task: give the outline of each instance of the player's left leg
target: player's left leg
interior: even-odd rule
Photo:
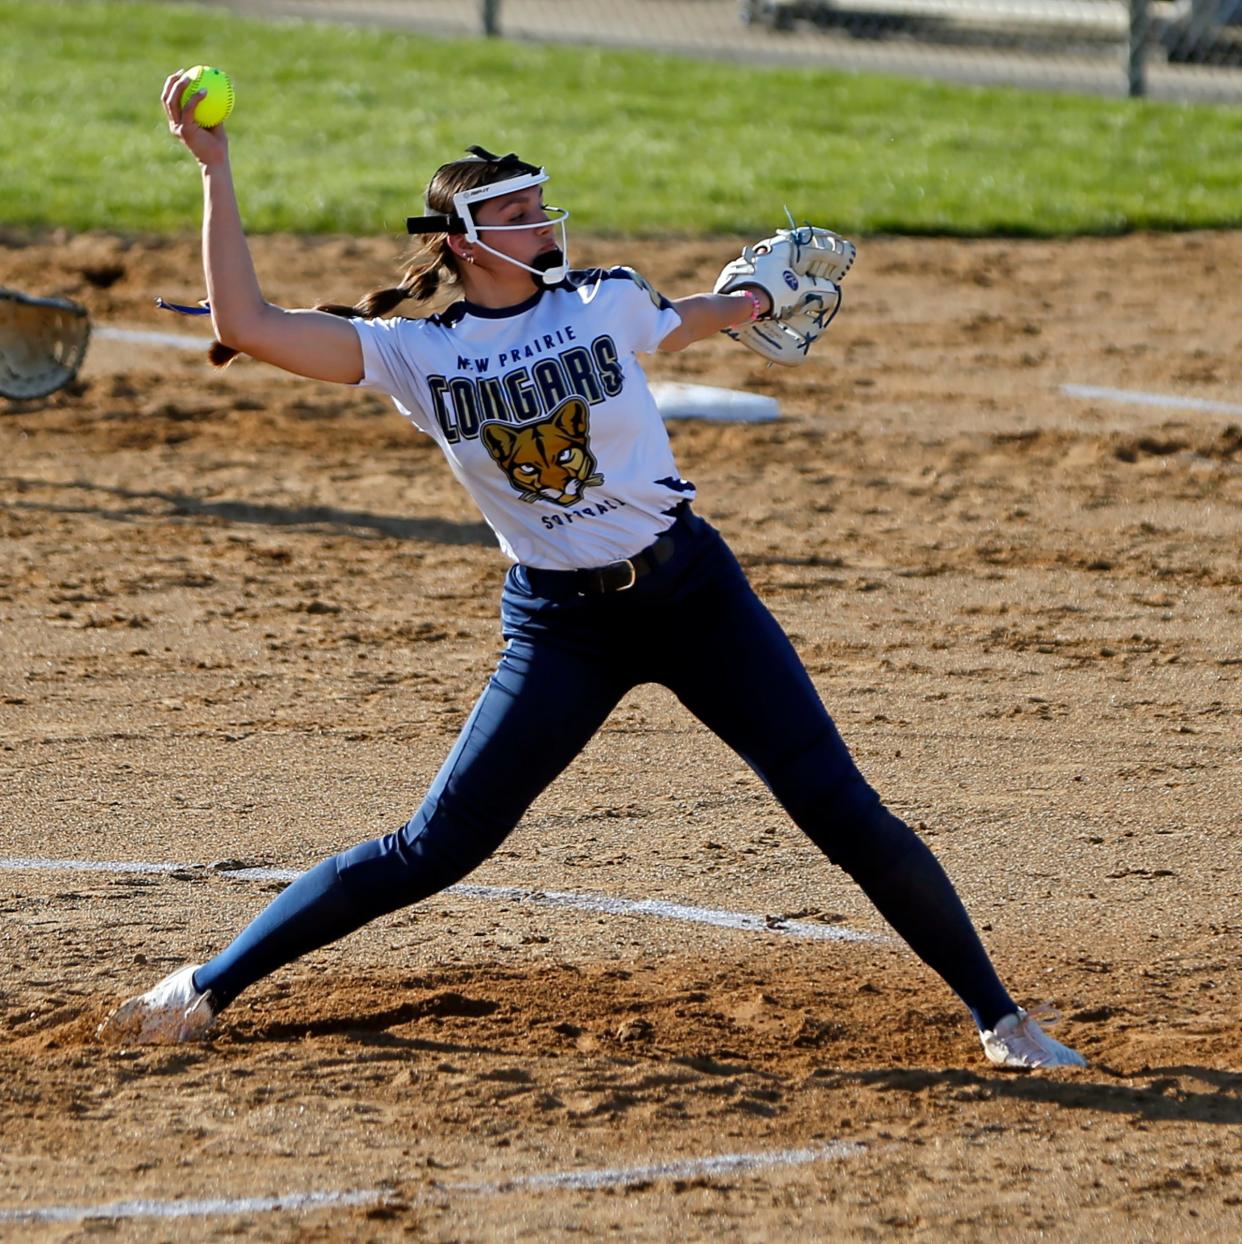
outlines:
[[[855,879],[882,914],[922,960],[934,969],[966,1003],[982,1032],[1019,1010],[1002,984],[957,893],[934,855],[907,824],[888,810],[862,776],[785,633],[753,591],[723,544],[712,576],[679,603],[678,625],[666,638],[661,679],[686,706],[754,768],[797,823],[828,856]]]

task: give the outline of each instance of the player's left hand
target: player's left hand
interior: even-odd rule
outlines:
[[[728,293],[750,286],[764,291],[772,302],[769,316],[750,324],[725,330],[727,334],[774,363],[793,366],[804,362],[812,345],[824,331],[840,306],[840,283],[852,266],[857,251],[853,243],[829,230],[808,225],[791,227],[743,250],[741,256],[723,267],[713,292]]]
[[[715,293],[730,293],[749,285],[762,289],[771,299],[771,317],[780,318],[795,307],[808,292],[823,291],[825,283],[838,285],[849,271],[856,254],[855,244],[826,229],[806,225],[779,230],[772,236],[742,250],[742,255],[723,267],[714,287]]]
[[[777,318],[765,318],[722,330],[730,337],[765,358],[768,362],[788,366],[797,366],[806,361],[812,346],[828,327],[840,306],[841,296],[839,286],[824,280],[818,288],[805,292],[800,301]]]

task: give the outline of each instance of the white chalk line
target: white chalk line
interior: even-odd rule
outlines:
[[[1147,393],[1137,389],[1118,389],[1092,384],[1061,384],[1060,391],[1068,397],[1087,398],[1091,401],[1127,403],[1131,406],[1151,406],[1188,411],[1200,411],[1210,414],[1242,414],[1242,406],[1236,402],[1217,402],[1202,397],[1182,397],[1175,393]],[[95,336],[109,338],[114,341],[129,341],[146,346],[174,346],[184,350],[206,350],[211,342],[209,337],[193,337],[173,332],[153,332],[136,328],[99,327],[95,331]],[[665,386],[661,391],[669,402],[676,397],[675,389],[684,389],[688,394],[694,386]],[[718,410],[713,412],[715,418],[739,418],[737,413],[722,413]],[[776,418],[775,413],[764,411],[757,414],[757,418]],[[733,394],[734,398],[744,401],[753,394]]]
[[[652,385],[652,394],[663,418],[700,418],[718,421],[743,422],[764,422],[779,419],[779,404],[774,398],[748,392],[670,382]],[[166,346],[202,352],[211,344],[211,339],[182,334],[104,326],[94,330],[96,337],[144,345]]]
[[[1091,400],[1100,400],[1170,409],[1182,409],[1230,415],[1242,415],[1242,404],[1170,394],[1162,394],[1089,385],[1063,384],[1058,391],[1068,396]],[[102,326],[93,330],[97,337],[150,345],[163,345],[198,351],[206,350],[211,339],[180,334]],[[717,418],[740,418],[744,412],[753,418],[768,419],[777,417],[775,410],[724,410],[719,401],[702,412],[695,408],[691,413],[675,408],[675,400],[685,394],[691,397],[696,386],[665,385],[657,396],[671,405],[668,418],[687,413],[712,415]],[[752,395],[733,394],[734,402],[756,401]],[[704,395],[710,391],[698,386]]]
[[[376,1190],[361,1190],[352,1192],[311,1192],[262,1197],[191,1199],[166,1201],[150,1200],[131,1200],[88,1206],[54,1206],[25,1209],[0,1209],[0,1222],[42,1222],[90,1219],[153,1218],[169,1219],[280,1211],[306,1211],[327,1207],[371,1204],[387,1197],[388,1193]]]
[[[522,1191],[593,1190],[688,1178],[702,1178],[852,1158],[867,1151],[862,1143],[838,1141],[815,1146],[785,1150],[715,1155],[695,1159],[673,1160],[636,1166],[546,1172],[494,1181],[473,1181],[437,1185],[437,1193],[490,1196]],[[394,1193],[382,1190],[298,1192],[279,1196],[174,1200],[131,1200],[88,1206],[58,1206],[0,1209],[0,1222],[38,1222],[104,1219],[210,1217],[276,1211],[306,1212],[324,1208],[358,1206],[393,1199]]]
[[[858,942],[885,942],[887,937],[835,926],[648,899],[633,900],[592,893],[533,890],[509,886],[492,886],[461,883],[440,892],[445,895],[477,900],[535,904],[620,916],[646,916],[748,932],[776,934],[802,940]],[[200,866],[172,863],[137,861],[97,861],[27,857],[0,857],[0,870],[166,874],[177,873],[209,873],[235,879],[291,881],[303,874],[297,870],[253,867],[205,869]]]
[[[150,345],[162,345],[204,352],[211,344],[211,339],[156,331],[122,329],[114,327],[103,326],[93,329],[93,335],[99,338],[117,340]]]
[[[443,1185],[443,1191],[493,1194],[511,1191],[536,1191],[560,1189],[589,1190],[675,1179],[705,1177],[791,1165],[804,1165],[827,1160],[841,1160],[861,1154],[867,1148],[860,1143],[839,1141],[817,1146],[790,1150],[719,1155],[696,1159],[679,1160],[625,1168],[606,1168],[597,1170],[550,1172],[490,1182],[462,1183]]]
[[[1242,415],[1242,404],[1232,403],[1192,397],[1071,384],[1060,385],[1060,391],[1066,395],[1081,398],[1113,401],[1123,403],[1173,409],[1185,409],[1211,413]]]

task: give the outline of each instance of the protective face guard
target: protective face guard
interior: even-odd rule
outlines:
[[[529,224],[480,226],[473,218],[472,205],[539,185],[549,180],[545,170],[540,169],[536,172],[521,174],[512,178],[463,191],[453,196],[454,214],[407,218],[407,233],[414,234],[440,232],[452,234],[464,234],[469,240],[490,253],[528,272],[545,285],[554,285],[565,279],[568,272],[566,222],[570,214],[567,210],[553,207],[544,208],[551,213],[557,213],[547,220]],[[529,230],[546,228],[550,223],[559,231],[559,249],[540,258],[554,262],[543,269],[523,263],[489,246],[480,236],[480,232]]]

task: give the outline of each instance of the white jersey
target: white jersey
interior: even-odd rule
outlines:
[[[353,320],[365,355],[363,385],[389,393],[399,411],[441,446],[454,472],[476,502],[508,558],[532,567],[557,570],[596,567],[628,557],[651,544],[670,524],[677,504],[694,496],[693,486],[679,477],[664,425],[635,354],[652,351],[681,323],[677,312],[632,269],[573,270],[566,280],[506,309],[488,309],[464,301],[425,319]]]

